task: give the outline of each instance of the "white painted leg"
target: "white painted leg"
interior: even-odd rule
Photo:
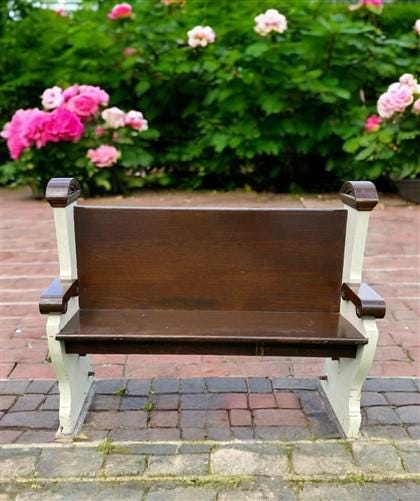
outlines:
[[[59,428],[56,435],[57,439],[71,439],[77,434],[84,420],[94,393],[94,377],[90,367],[90,359],[88,355],[84,356],[66,353],[64,343],[55,339],[55,336],[75,313],[78,309],[78,302],[77,298],[72,298],[68,305],[68,312],[64,315],[59,315],[49,314],[47,324],[47,332],[49,351],[52,363],[55,370],[58,382],[60,398],[59,415]]]
[[[371,318],[359,319],[355,314],[355,306],[349,302],[341,304],[342,315],[348,319],[368,340],[368,344],[360,346],[355,359],[343,358],[337,361],[327,358],[325,367],[327,380],[321,382],[322,388],[339,423],[345,436],[349,438],[357,438],[361,422],[360,403],[362,386],[372,364],[375,353],[378,336],[378,332],[375,319]]]

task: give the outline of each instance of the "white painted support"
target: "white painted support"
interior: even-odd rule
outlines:
[[[64,342],[56,340],[56,336],[79,309],[78,297],[72,297],[69,302],[66,314],[49,314],[47,324],[47,334],[50,357],[57,376],[60,397],[59,418],[60,422],[56,437],[60,439],[73,438],[79,430],[87,413],[94,390],[94,379],[90,363],[90,355],[80,356],[76,354],[66,354]],[[60,279],[77,279],[77,269],[74,224],[74,211],[75,201],[65,207],[53,207],[60,267]]]
[[[60,279],[77,279],[77,268],[75,244],[74,219],[74,210],[75,202],[74,202],[66,207],[57,207],[53,209],[54,213],[54,218],[59,259],[60,269]]]
[[[70,298],[67,311],[65,315],[49,314],[47,324],[47,333],[49,352],[52,364],[55,370],[58,382],[60,402],[59,409],[59,428],[56,434],[57,439],[74,438],[83,423],[94,393],[94,377],[90,367],[90,355],[82,356],[75,354],[66,354],[64,342],[56,340],[56,336],[60,331],[79,309],[78,298]]]
[[[376,349],[378,334],[375,318],[357,318],[355,305],[348,301],[341,300],[340,312],[362,335],[368,339],[368,344],[358,347],[356,359],[342,358],[338,360],[327,359],[325,367],[327,380],[321,382],[321,386],[338,421],[345,436],[349,438],[357,438],[361,422],[360,403],[362,386],[372,364]],[[360,283],[361,281],[364,253],[366,242],[370,211],[360,211],[345,205],[348,213],[342,282],[353,283]]]

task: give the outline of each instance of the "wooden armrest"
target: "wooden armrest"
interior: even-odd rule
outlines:
[[[48,183],[45,196],[50,205],[55,208],[65,207],[78,199],[81,193],[80,185],[76,179],[72,178],[52,178]]]
[[[78,285],[78,280],[68,280],[54,279],[47,289],[42,292],[39,304],[39,309],[41,314],[57,313],[62,314],[66,313],[67,309],[67,304],[70,298],[79,294]]]
[[[379,294],[366,283],[356,284],[342,283],[341,294],[343,299],[352,302],[356,307],[356,314],[359,318],[364,317],[382,318],[385,316],[386,308],[385,302]]]
[[[370,211],[378,204],[378,194],[375,186],[372,182],[366,181],[346,181],[343,185],[340,191],[340,197],[343,203],[359,211]]]

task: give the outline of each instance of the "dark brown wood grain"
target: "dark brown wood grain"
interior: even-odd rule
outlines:
[[[341,348],[341,356],[350,356],[349,353],[354,353],[358,345],[366,344],[367,340],[346,320],[338,314],[314,312],[310,313],[289,313],[262,311],[239,311],[131,310],[82,310],[73,317],[56,338],[66,342],[66,350],[71,349],[83,353],[189,353],[263,355],[326,356],[330,352],[338,353]],[[86,343],[86,349],[81,348]]]
[[[50,205],[56,208],[61,207],[65,207],[78,199],[81,193],[81,188],[79,182],[73,178],[52,178],[48,183],[45,196]]]
[[[386,311],[386,307],[384,299],[372,288],[367,283],[355,284],[344,283],[342,286],[342,299],[351,301],[356,307],[356,313],[358,317],[365,317],[384,318]]]
[[[70,298],[78,295],[78,280],[62,280],[57,278],[52,281],[48,287],[42,292],[39,304],[39,310],[41,314],[58,313],[66,314],[67,308],[67,304]]]
[[[369,181],[346,181],[343,185],[340,191],[340,197],[343,203],[359,211],[370,211],[378,204],[378,194],[375,185]]]
[[[347,210],[271,209],[205,209],[113,207],[77,206],[75,210],[75,225],[81,309],[134,309],[229,310],[338,312],[340,292]]]

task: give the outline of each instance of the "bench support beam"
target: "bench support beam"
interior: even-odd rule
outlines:
[[[329,357],[326,361],[325,370],[327,377],[326,381],[321,381],[321,386],[337,419],[345,437],[356,438],[359,432],[361,421],[360,403],[362,387],[372,364],[376,349],[378,333],[374,316],[366,316],[358,317],[354,305],[349,301],[341,299],[340,312],[360,333],[368,339],[368,344],[358,346],[356,358],[333,360]],[[348,212],[343,269],[342,283],[361,283],[363,263],[370,212],[375,206],[377,202],[377,193],[373,184],[369,182],[349,182],[344,184],[340,195]]]
[[[70,297],[65,313],[49,313],[47,323],[47,337],[50,357],[57,376],[60,397],[59,414],[59,428],[56,434],[57,439],[66,440],[73,439],[78,432],[84,420],[94,393],[94,373],[91,369],[90,356],[66,353],[64,342],[57,340],[56,337],[68,322],[79,310],[79,304],[78,297]],[[51,180],[47,187],[46,197],[53,209],[60,268],[60,277],[61,281],[77,280],[77,266],[74,225],[74,207],[80,194],[80,187],[78,182],[71,178],[58,178]]]
[[[90,367],[90,355],[82,356],[75,354],[66,354],[64,342],[56,340],[56,336],[62,328],[78,309],[77,298],[72,298],[69,303],[68,312],[64,315],[48,314],[47,332],[49,352],[52,364],[55,370],[58,382],[60,398],[59,415],[59,428],[56,434],[56,439],[73,439],[79,431],[88,411],[94,392],[94,375]]]

